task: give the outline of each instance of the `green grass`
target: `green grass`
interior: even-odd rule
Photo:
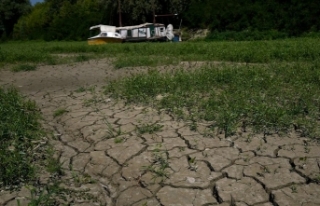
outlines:
[[[32,71],[36,70],[36,66],[35,65],[25,64],[19,64],[21,65],[17,65],[11,68],[13,69],[10,69],[14,72],[27,71]]]
[[[136,129],[139,134],[146,134],[144,133],[152,134],[158,131],[162,131],[161,130],[163,127],[163,125],[155,124],[144,124],[140,126],[137,126]]]
[[[245,131],[249,128],[253,128],[255,132],[261,132],[265,134],[287,132],[294,129],[303,136],[319,138],[318,120],[320,113],[320,61],[315,61],[308,63],[301,62],[295,63],[279,63],[260,65],[250,65],[228,64],[217,66],[207,66],[201,69],[193,71],[178,70],[168,73],[161,73],[155,70],[145,74],[140,74],[110,83],[106,88],[106,92],[111,94],[118,98],[122,98],[134,103],[151,103],[175,113],[178,117],[185,118],[195,121],[193,118],[216,122],[211,127],[217,128],[227,136],[234,134],[237,128],[241,127]],[[156,101],[155,97],[160,94],[165,97],[160,101]]]
[[[115,68],[118,69],[126,67],[132,67],[145,66],[149,66],[154,67],[164,65],[177,65],[178,63],[178,59],[171,57],[145,56],[139,56],[133,55],[135,56],[129,56],[119,57],[115,60],[114,65]]]
[[[62,115],[68,112],[69,112],[69,111],[63,108],[58,108],[60,109],[55,110],[53,116],[54,118]]]
[[[180,61],[230,61],[254,63],[268,63],[274,61],[312,61],[320,58],[320,42],[318,38],[297,38],[295,39],[288,39],[268,41],[251,41],[229,42],[225,41],[217,42],[184,42],[176,44],[168,43],[148,43],[126,44],[119,44],[95,46],[88,46],[86,42],[39,42],[35,41],[23,42],[8,42],[1,45],[0,50],[0,61],[2,65],[10,63],[35,63],[55,64],[64,63],[69,61],[78,62],[85,61],[92,58],[109,57],[115,58],[115,67],[119,68],[131,66],[147,66],[169,64],[176,64]],[[64,54],[69,54],[73,60],[65,60],[71,58]]]
[[[40,116],[38,110],[34,102],[23,98],[16,90],[12,88],[7,90],[0,88],[0,166],[0,187],[18,185],[21,183],[25,183],[34,178],[35,172],[35,168],[33,162],[34,155],[32,150],[35,145],[34,145],[33,141],[39,140],[43,134],[40,123],[39,124]]]

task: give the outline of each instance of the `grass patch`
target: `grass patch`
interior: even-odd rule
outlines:
[[[8,63],[41,63],[58,64],[68,62],[65,58],[69,58],[69,61],[80,62],[85,61],[91,58],[102,57],[111,57],[116,59],[114,67],[119,68],[135,66],[148,66],[170,64],[176,64],[176,60],[189,61],[230,61],[254,63],[266,63],[274,61],[312,61],[320,58],[320,42],[318,38],[295,38],[293,39],[287,39],[267,41],[252,41],[230,42],[226,41],[214,42],[183,42],[178,44],[166,43],[148,43],[126,44],[114,44],[111,48],[109,45],[93,46],[88,46],[86,42],[36,42],[32,41],[24,42],[6,42],[1,45],[0,54],[0,60],[4,65]],[[74,58],[74,54],[79,55]]]
[[[80,87],[73,92],[80,93],[87,91],[86,90],[86,88],[82,86]]]
[[[61,109],[57,109],[54,113],[53,116],[54,118],[62,115],[68,112],[69,111],[63,108],[59,108]]]
[[[141,126],[137,126],[136,129],[139,134],[146,134],[144,133],[152,134],[158,131],[162,131],[161,130],[163,127],[163,125],[155,124],[145,124]]]
[[[23,98],[15,89],[11,88],[7,90],[0,88],[0,166],[0,187],[18,185],[21,183],[25,183],[34,178],[35,174],[35,169],[33,163],[34,159],[33,149],[34,145],[33,141],[39,140],[43,134],[40,123],[39,124],[40,116],[38,110],[34,102]]]
[[[145,66],[149,66],[154,67],[164,65],[177,65],[178,63],[178,59],[170,57],[148,56],[127,56],[125,57],[118,57],[114,63],[114,67],[117,69],[123,68],[126,67],[132,67]]]
[[[77,62],[82,62],[90,60],[92,58],[90,56],[82,54],[76,56],[74,61]]]
[[[21,64],[13,67],[12,68],[11,70],[14,72],[27,71],[32,71],[36,70],[36,66],[35,65],[25,64]]]
[[[111,93],[117,98],[123,98],[130,102],[152,102],[160,108],[164,108],[175,113],[181,118],[198,119],[215,122],[211,128],[217,128],[227,136],[234,134],[237,128],[241,127],[244,132],[250,127],[256,132],[261,132],[265,134],[287,132],[294,129],[303,136],[319,138],[319,126],[318,121],[320,113],[320,81],[319,60],[311,63],[278,63],[266,65],[222,65],[218,67],[209,66],[192,72],[181,70],[163,74],[154,70],[146,74],[141,74],[111,83],[106,88],[106,93]],[[160,94],[165,97],[156,102],[155,97]]]

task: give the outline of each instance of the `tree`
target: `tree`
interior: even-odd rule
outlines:
[[[28,0],[0,0],[0,26],[2,23],[4,30],[4,34],[7,36],[11,36],[14,26],[22,15],[26,14],[30,11],[31,7],[30,1]]]

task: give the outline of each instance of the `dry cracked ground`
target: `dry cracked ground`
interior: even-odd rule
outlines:
[[[281,205],[296,206],[313,206],[320,205],[320,145],[310,139],[297,137],[293,134],[282,136],[265,136],[242,133],[226,138],[218,134],[208,137],[206,123],[199,123],[196,131],[192,131],[188,122],[178,121],[170,114],[150,107],[138,105],[127,105],[102,94],[101,89],[111,79],[122,78],[138,71],[133,69],[113,70],[109,60],[92,60],[84,63],[69,65],[43,66],[36,71],[14,73],[4,70],[0,71],[0,85],[14,85],[26,96],[36,101],[44,118],[44,127],[53,131],[53,137],[50,141],[64,170],[61,186],[74,191],[82,191],[81,195],[70,195],[60,202],[71,205],[112,205],[121,206],[128,205],[137,206],[142,205],[189,206],[220,205],[227,206],[232,205],[243,206],[247,205],[264,206]],[[21,205],[26,205],[31,192],[25,188],[18,192],[11,193],[4,191],[0,191],[0,205],[16,205],[19,198]],[[39,181],[45,185],[50,179],[48,174],[42,174]]]

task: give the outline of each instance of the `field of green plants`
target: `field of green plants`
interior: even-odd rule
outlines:
[[[154,43],[128,44],[117,44],[97,46],[87,46],[86,42],[8,42],[0,45],[0,69],[11,69],[16,72],[22,70],[36,70],[39,65],[50,64],[59,64],[83,61],[100,58],[112,58],[114,69],[129,67],[146,66],[147,72],[113,81],[105,87],[105,93],[114,97],[123,99],[130,103],[151,104],[174,114],[177,119],[184,119],[194,123],[200,121],[209,121],[213,130],[218,130],[227,137],[233,134],[238,130],[262,133],[266,135],[274,133],[283,134],[294,131],[301,135],[319,140],[320,96],[320,39],[304,38],[271,41],[213,42]],[[30,153],[33,146],[32,142],[38,141],[41,135],[41,126],[34,102],[25,100],[14,90],[0,89],[0,182],[0,186],[18,184],[31,178],[34,172],[32,162],[34,158]],[[175,65],[167,72],[159,71],[156,67],[160,65]],[[205,64],[199,69],[192,69],[193,61],[201,61]],[[191,70],[182,67],[181,61],[190,63]],[[14,167],[19,167],[20,174],[12,171]],[[191,128],[197,130],[195,123]],[[160,95],[161,99],[155,100]]]
[[[12,88],[5,90],[0,87],[0,163],[0,188],[3,186],[9,186],[16,185],[33,180],[35,169],[35,165],[32,164],[35,158],[33,149],[41,140],[43,134],[39,120],[40,120],[40,114],[34,102],[23,98],[16,90]]]
[[[29,64],[58,64],[72,62],[83,61],[94,58],[111,57],[115,59],[116,68],[120,68],[130,66],[153,66],[169,64],[175,64],[180,61],[225,61],[255,63],[268,63],[276,61],[284,62],[309,61],[313,61],[318,59],[320,54],[319,43],[319,38],[300,38],[296,39],[289,39],[269,41],[253,41],[231,42],[226,41],[216,42],[199,42],[163,43],[117,44],[98,46],[88,46],[86,42],[23,42],[13,42],[5,43],[0,45],[0,66],[10,63]],[[69,56],[64,54],[70,54]]]

